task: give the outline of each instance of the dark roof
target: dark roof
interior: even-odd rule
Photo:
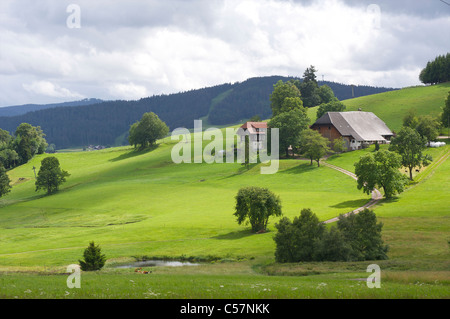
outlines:
[[[332,124],[339,132],[343,136],[351,136],[358,141],[384,141],[386,136],[393,136],[392,132],[382,120],[377,117],[373,112],[367,112],[356,111],[354,112],[329,112],[325,114],[312,125],[328,125]]]

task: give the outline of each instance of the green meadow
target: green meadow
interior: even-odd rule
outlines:
[[[48,196],[35,190],[34,166],[38,172],[41,160],[48,155],[38,155],[28,163],[8,172],[13,186],[12,191],[0,199],[0,298],[40,298],[44,299],[85,298],[177,298],[262,298],[450,298],[450,209],[448,203],[450,196],[450,162],[448,158],[450,146],[426,150],[434,159],[433,164],[414,173],[415,181],[408,186],[405,192],[388,201],[383,200],[373,209],[383,225],[383,240],[389,245],[388,260],[360,262],[276,264],[274,260],[276,224],[279,218],[270,218],[267,233],[251,234],[249,225],[238,225],[234,216],[235,197],[240,187],[248,186],[267,187],[281,198],[283,214],[292,219],[304,208],[311,208],[322,222],[353,210],[367,203],[370,197],[357,189],[355,180],[324,165],[318,167],[302,160],[281,160],[277,174],[264,175],[259,171],[264,164],[252,164],[248,170],[239,163],[189,163],[175,164],[170,157],[176,142],[167,138],[159,142],[158,147],[143,151],[136,151],[128,146],[88,152],[63,152],[55,154],[62,165],[71,175],[56,194]],[[107,258],[106,266],[98,272],[81,272],[81,289],[69,289],[66,284],[68,265],[77,263],[91,240],[100,245]],[[173,267],[146,267],[151,274],[136,273],[133,268],[116,268],[121,265],[145,259],[188,260],[201,263],[197,266]],[[390,125],[396,125],[395,111],[377,111],[378,99],[383,102],[384,94],[394,94],[389,100],[396,105],[406,93],[415,102],[415,94],[405,90],[366,97],[369,106],[363,110],[372,110]],[[329,163],[352,171],[360,156],[375,150],[371,148],[332,156],[327,159]],[[381,267],[381,289],[369,289],[366,284],[368,266],[374,263]],[[417,88],[423,96],[426,89],[442,96],[449,84]],[[358,106],[358,99],[348,101],[347,108]]]

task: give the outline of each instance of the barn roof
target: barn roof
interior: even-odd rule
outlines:
[[[356,111],[354,112],[328,112],[316,121],[313,125],[328,125],[332,124],[339,132],[343,136],[351,136],[358,141],[383,141],[385,136],[393,136],[392,132],[382,120],[377,117],[373,112],[367,112]]]

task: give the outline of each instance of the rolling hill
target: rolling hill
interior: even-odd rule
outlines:
[[[417,115],[429,115],[437,117],[441,113],[450,89],[450,82],[431,86],[422,86],[405,88],[400,90],[386,92],[368,96],[360,97],[343,101],[347,108],[346,111],[356,111],[360,108],[364,111],[373,112],[389,126],[392,130],[397,131],[401,128],[403,118],[409,110],[414,110]]]
[[[179,127],[193,128],[193,120],[202,118],[210,125],[221,126],[238,123],[258,114],[263,118],[271,117],[271,113],[269,97],[273,90],[273,85],[280,80],[286,81],[293,78],[277,76],[253,78],[242,82],[224,84],[216,86],[174,94],[148,97],[135,101],[107,101],[91,105],[76,106],[54,107],[14,116],[0,116],[0,128],[13,133],[18,125],[25,122],[42,128],[49,144],[55,144],[57,149],[101,144],[107,146],[128,144],[126,138],[130,125],[140,119],[143,113],[151,111],[157,114],[172,129]],[[332,88],[338,98],[342,100],[352,97],[352,90],[350,86],[331,82],[319,82],[320,85],[327,84]],[[363,86],[355,86],[355,95],[360,96],[393,90],[389,88],[382,88]]]

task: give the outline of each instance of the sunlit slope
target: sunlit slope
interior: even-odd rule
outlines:
[[[235,197],[239,188],[246,186],[267,187],[281,198],[284,214],[291,218],[298,216],[301,209],[310,207],[323,221],[355,209],[368,201],[369,197],[356,189],[355,181],[339,172],[326,167],[309,166],[309,161],[281,161],[279,173],[272,175],[260,175],[260,165],[254,166],[248,171],[239,164],[174,164],[171,159],[171,150],[174,144],[167,140],[156,149],[145,152],[135,152],[130,148],[114,148],[101,151],[56,154],[63,169],[67,170],[71,175],[58,193],[50,196],[35,192],[33,166],[39,169],[40,162],[46,155],[37,156],[30,162],[9,172],[14,187],[11,192],[0,200],[0,265],[55,265],[76,262],[80,256],[80,250],[93,240],[103,246],[109,258],[127,256],[182,256],[264,256],[273,257],[274,247],[273,236],[277,219],[270,219],[268,233],[255,235],[250,233],[247,225],[238,225],[234,216]]]
[[[414,110],[417,115],[427,115],[438,116],[442,111],[446,99],[450,90],[450,82],[437,85],[414,87],[356,98],[343,101],[347,108],[346,111],[356,111],[360,108],[364,111],[376,113],[375,114],[386,123],[391,130],[398,131],[402,125],[402,120],[409,110]]]

